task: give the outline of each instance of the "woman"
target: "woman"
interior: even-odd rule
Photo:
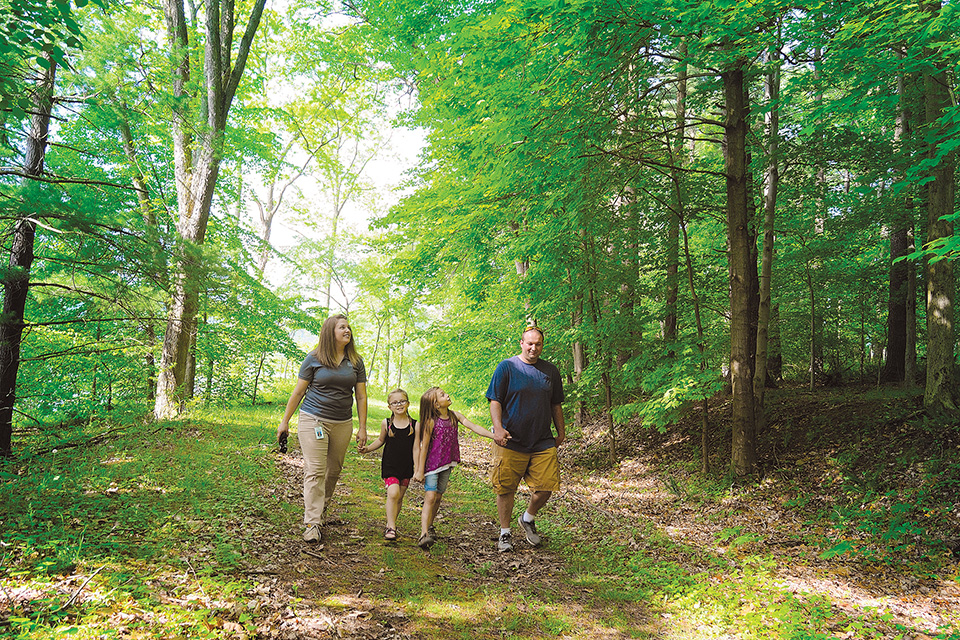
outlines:
[[[352,433],[352,416],[353,396],[356,396],[359,427],[356,438],[362,448],[366,443],[367,397],[365,389],[366,375],[364,365],[355,348],[351,329],[345,315],[335,315],[326,319],[322,326],[318,346],[306,356],[298,375],[299,380],[288,402],[278,429],[278,437],[289,432],[289,419],[301,404],[298,422],[298,438],[303,455],[303,490],[305,507],[303,540],[309,542],[319,542],[325,511],[336,488]]]

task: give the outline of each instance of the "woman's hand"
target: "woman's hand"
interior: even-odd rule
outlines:
[[[356,439],[358,444],[359,449],[364,449],[367,441],[367,435],[366,426],[361,426],[356,435]],[[363,453],[363,451],[360,452]]]

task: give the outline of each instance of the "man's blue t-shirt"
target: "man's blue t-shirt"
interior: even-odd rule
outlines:
[[[324,365],[310,352],[302,364],[298,377],[310,381],[300,407],[301,411],[319,418],[332,421],[344,421],[351,420],[355,386],[366,381],[365,367],[361,358],[355,366],[345,357],[338,368],[334,369]]]
[[[498,401],[502,406],[502,426],[511,434],[506,447],[512,450],[528,453],[543,451],[556,445],[552,429],[552,406],[563,403],[564,397],[561,374],[555,365],[540,359],[534,364],[525,363],[518,355],[499,362],[486,393],[487,400]]]

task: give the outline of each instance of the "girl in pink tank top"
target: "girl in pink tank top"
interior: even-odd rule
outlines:
[[[431,387],[421,396],[420,407],[421,440],[414,479],[424,482],[424,501],[421,517],[421,536],[417,544],[426,551],[437,541],[433,524],[440,505],[442,494],[446,489],[451,469],[460,462],[460,454],[458,436],[458,426],[462,424],[481,436],[493,439],[493,432],[470,421],[461,413],[450,409],[451,397],[439,387]]]

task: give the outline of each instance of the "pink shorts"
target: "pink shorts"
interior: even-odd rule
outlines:
[[[395,477],[384,478],[384,483],[386,487],[388,487],[394,484],[398,484],[403,487],[409,486],[410,480],[409,478],[403,479],[402,480]]]

